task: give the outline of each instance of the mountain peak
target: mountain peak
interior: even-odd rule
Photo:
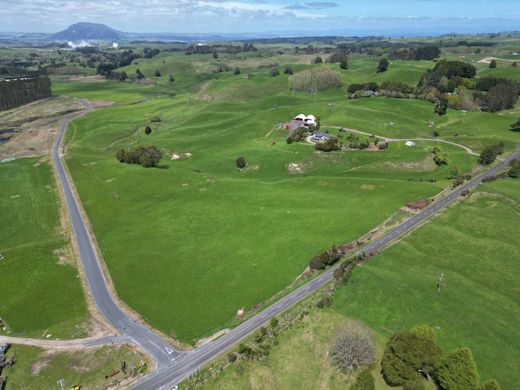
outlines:
[[[115,30],[103,24],[86,22],[79,22],[69,26],[68,28],[51,36],[51,39],[72,41],[83,40],[97,40],[112,41],[121,40],[123,33]]]

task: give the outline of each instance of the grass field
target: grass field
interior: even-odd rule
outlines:
[[[138,66],[150,79],[158,68],[163,76],[156,78],[157,85],[139,85],[110,83],[59,83],[54,93],[108,100],[118,94],[119,105],[92,113],[71,125],[67,139],[69,156],[67,161],[120,297],[155,327],[184,341],[191,341],[236,323],[233,316],[241,308],[249,309],[285,287],[303,271],[310,258],[326,247],[356,239],[381,223],[407,202],[431,196],[449,184],[450,170],[454,164],[466,173],[475,166],[477,159],[455,146],[437,145],[449,155],[449,166],[435,167],[430,156],[434,141],[417,142],[417,148],[409,148],[398,142],[392,144],[387,152],[316,153],[310,144],[286,145],[287,132],[273,127],[303,112],[321,115],[323,126],[344,126],[395,138],[431,137],[432,130],[440,131],[442,138],[470,146],[478,151],[485,145],[502,141],[510,151],[518,141],[518,135],[509,131],[509,126],[519,109],[494,115],[476,112],[466,113],[451,111],[442,119],[434,115],[432,104],[423,101],[378,98],[347,100],[342,88],[315,95],[289,92],[286,74],[270,78],[267,69],[258,67],[268,61],[296,61],[291,56],[239,59],[247,64],[239,77],[229,73],[209,73],[202,65],[211,65],[211,55],[162,54],[151,59],[143,59],[123,69],[131,74]],[[414,84],[433,62],[395,61],[385,75],[375,75],[376,58],[353,56],[349,70],[341,73],[346,82],[393,79]],[[118,163],[114,157],[118,149],[153,144],[165,151],[161,169],[147,169]],[[250,165],[240,173],[234,166],[235,159],[242,154]],[[295,175],[286,169],[291,162],[304,166],[304,173]],[[146,137],[142,131],[155,115],[163,122],[151,124],[153,133]],[[175,161],[168,159],[174,153],[193,153],[192,158]],[[177,81],[171,84],[167,82],[167,73],[172,73]],[[298,62],[294,68],[301,69],[311,66]],[[231,62],[238,59],[222,57],[220,61]]]
[[[378,364],[387,339],[395,332],[425,323],[437,329],[439,342],[445,352],[464,346],[470,346],[477,361],[482,381],[494,378],[498,379],[503,389],[514,389],[520,378],[518,372],[520,335],[516,325],[520,317],[518,271],[517,260],[520,256],[520,244],[516,229],[520,221],[520,181],[506,180],[482,186],[479,193],[452,208],[365,264],[355,269],[351,281],[336,291],[333,306],[327,309],[312,309],[306,317],[284,333],[278,338],[279,344],[272,349],[268,359],[264,362],[246,361],[235,363],[202,387],[209,389],[284,389],[288,388],[307,389],[348,389],[348,379],[331,366],[327,355],[336,327],[347,318],[361,320],[375,331],[378,344]],[[373,370],[377,390],[389,389],[379,374],[380,369],[377,365]],[[439,293],[436,286],[440,273],[445,273],[446,287]]]
[[[7,377],[7,389],[11,390],[24,389],[61,389],[57,381],[63,379],[65,388],[70,388],[75,385],[80,386],[82,390],[107,388],[115,380],[121,380],[130,375],[131,371],[144,359],[143,355],[128,347],[124,346],[119,347],[107,346],[95,349],[91,349],[68,352],[46,351],[40,348],[18,345],[12,345],[7,352],[8,360],[13,353],[16,357],[16,364],[11,368],[4,368],[2,375]],[[121,361],[126,361],[128,367],[127,374],[120,372],[108,379],[104,378],[121,368]]]
[[[0,273],[2,277],[2,289],[0,307],[0,316],[5,322],[11,335],[33,337],[71,338],[85,336],[88,330],[89,317],[77,270],[72,262],[69,245],[60,231],[60,226],[57,191],[49,163],[32,158],[0,164],[0,187],[2,191],[0,198],[0,224],[2,231],[0,238]],[[0,330],[3,335],[7,332]]]
[[[475,195],[416,231],[410,236],[387,250],[370,262],[355,270],[351,283],[337,292],[334,309],[348,317],[362,320],[382,336],[387,337],[394,332],[420,324],[428,324],[438,329],[439,341],[445,352],[466,345],[472,349],[483,379],[497,378],[504,389],[514,389],[520,380],[518,369],[519,362],[520,334],[517,325],[520,315],[520,292],[518,274],[518,260],[520,256],[520,238],[516,231],[520,221],[520,181],[506,180],[484,185],[478,191],[483,195]],[[436,287],[440,273],[445,273],[446,287],[439,294]]]

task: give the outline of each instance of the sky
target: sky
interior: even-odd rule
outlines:
[[[76,22],[90,22],[103,23],[120,31],[131,32],[216,33],[249,33],[290,35],[293,31],[299,35],[319,34],[384,35],[424,35],[454,32],[495,32],[520,30],[520,0],[333,0],[327,1],[253,0],[0,0],[0,32],[57,32]]]

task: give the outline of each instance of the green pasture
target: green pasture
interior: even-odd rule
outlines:
[[[0,164],[0,223],[2,230],[0,237],[0,273],[2,277],[2,290],[0,304],[0,317],[4,320],[10,335],[16,336],[35,337],[69,338],[85,336],[88,331],[86,322],[89,318],[76,267],[69,262],[73,261],[69,255],[65,264],[60,264],[61,249],[68,245],[60,227],[57,190],[49,163],[32,158]],[[0,334],[7,334],[5,330],[0,330]]]

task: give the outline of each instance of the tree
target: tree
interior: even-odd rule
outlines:
[[[421,326],[410,330],[394,334],[390,339],[386,346],[381,363],[381,368],[383,376],[387,384],[391,386],[401,386],[410,381],[416,381],[421,377],[421,373],[431,375],[440,359],[441,355],[441,351],[436,342],[436,336],[435,332],[432,328],[425,326]]]
[[[477,367],[470,349],[468,348],[461,348],[450,353],[441,360],[438,366],[437,373],[437,379],[442,390],[474,390],[479,388],[479,375],[477,371]]]
[[[481,385],[480,390],[501,390],[500,384],[495,380],[491,380]]]
[[[348,61],[346,60],[342,60],[340,63],[340,68],[344,70],[347,70],[348,68]]]
[[[389,65],[389,61],[385,58],[381,58],[379,61],[377,69],[377,73],[382,73],[387,71]]]
[[[508,171],[508,175],[513,178],[520,178],[520,160],[518,159],[514,159],[516,160],[511,161],[510,166]]]
[[[242,169],[246,167],[247,163],[245,157],[241,156],[236,159],[236,164],[237,168]]]
[[[136,71],[136,78],[139,80],[143,79],[145,77],[143,73],[141,72],[139,68],[137,68]]]
[[[446,97],[441,96],[437,101],[434,111],[438,116],[442,116],[446,114],[448,106],[448,101]]]
[[[213,51],[213,59],[218,59],[218,53],[215,51]]]
[[[294,69],[290,66],[286,66],[284,70],[284,74],[291,75],[294,73],[293,70]]]
[[[239,67],[236,67],[234,70],[234,75],[240,75],[241,73],[241,71]]]
[[[276,66],[271,68],[270,73],[271,77],[277,77],[280,73],[277,67]]]
[[[498,68],[497,67],[497,62],[494,58],[489,64],[489,68],[492,69]]]
[[[317,56],[314,61],[315,64],[322,64],[323,62],[323,61],[322,57],[318,56]]]
[[[511,130],[515,132],[520,132],[520,119],[518,120],[511,125]]]
[[[159,70],[155,70],[154,74],[156,78],[157,77],[161,77],[161,72]]]
[[[350,373],[360,368],[366,367],[372,364],[376,358],[375,343],[372,334],[368,329],[359,323],[354,321],[345,321],[338,330],[333,341],[329,355],[333,364],[334,364],[341,370],[346,373]]]
[[[150,135],[152,132],[152,130],[150,126],[146,126],[145,130],[144,131],[146,135]]]
[[[356,382],[351,386],[349,390],[375,390],[375,381],[373,376],[369,369],[366,369],[360,373],[356,379]]]
[[[130,164],[138,164],[144,167],[152,167],[157,166],[163,155],[162,151],[154,146],[150,146],[146,147],[142,146],[138,146],[140,147],[126,151],[123,148],[116,153],[116,157],[120,162],[124,162]]]

